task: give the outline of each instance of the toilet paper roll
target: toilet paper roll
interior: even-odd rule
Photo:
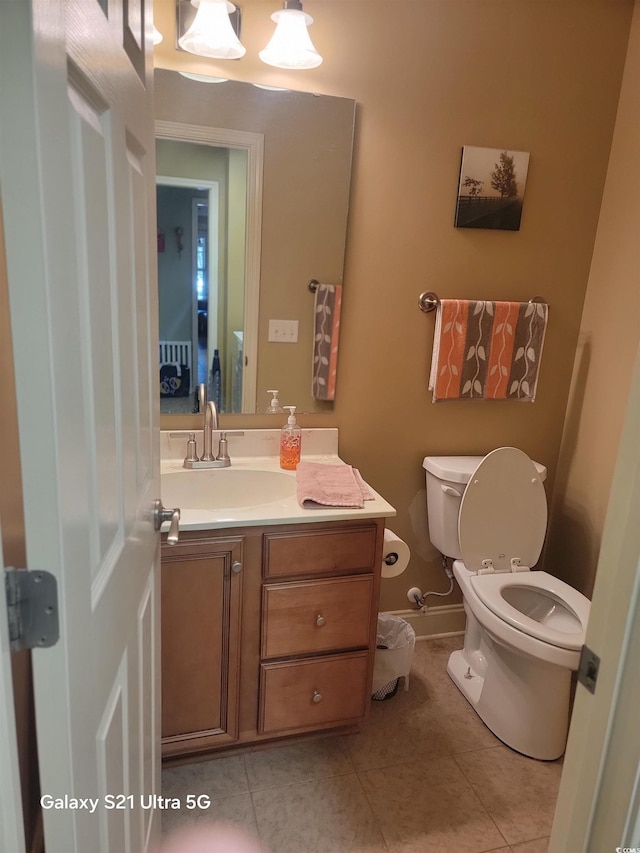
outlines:
[[[389,529],[385,529],[384,534],[382,570],[382,578],[389,578],[396,577],[405,571],[408,565],[410,557],[410,550],[407,544]]]

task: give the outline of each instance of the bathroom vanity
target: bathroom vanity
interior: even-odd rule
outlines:
[[[374,660],[385,517],[396,513],[378,494],[361,509],[300,509],[295,498],[295,473],[281,474],[290,478],[289,496],[251,506],[208,510],[181,507],[180,539],[174,546],[162,541],[162,754],[168,758],[331,729],[353,728],[368,712]],[[236,471],[276,473],[277,456],[253,454],[233,461]],[[336,430],[307,430],[302,440],[306,458],[337,462],[337,453],[308,454],[316,439],[338,441]],[[163,461],[163,476],[177,473],[181,460]],[[260,430],[260,439],[266,441],[271,430]],[[317,437],[310,433],[336,433]],[[192,477],[205,472],[188,472]],[[258,441],[257,451],[265,451]]]

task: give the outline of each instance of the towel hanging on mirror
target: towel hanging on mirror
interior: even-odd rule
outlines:
[[[538,377],[548,318],[548,305],[540,302],[496,302],[442,299],[437,309],[429,387],[433,392],[433,401],[472,399],[495,400],[513,399],[530,402],[535,400]]]
[[[334,401],[335,397],[337,362],[338,355],[342,293],[342,285],[334,285],[318,283],[315,289],[314,308],[314,334],[312,372],[312,396],[318,400]]]

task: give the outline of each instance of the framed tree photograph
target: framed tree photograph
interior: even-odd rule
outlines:
[[[463,146],[462,152],[458,194],[454,227],[508,230],[516,231],[520,229],[523,200],[529,161],[529,152],[467,146]]]

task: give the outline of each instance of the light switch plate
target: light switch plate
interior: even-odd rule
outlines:
[[[298,343],[298,331],[299,321],[295,320],[269,320],[268,342]]]

